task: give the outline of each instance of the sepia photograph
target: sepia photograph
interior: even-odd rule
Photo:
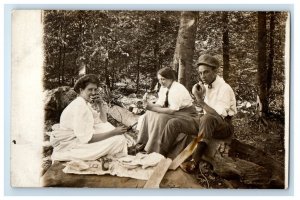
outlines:
[[[12,39],[10,165],[10,183],[12,187],[135,188],[184,188],[207,189],[289,189],[289,152],[290,56],[290,13],[286,11],[214,11],[88,10],[12,10]]]

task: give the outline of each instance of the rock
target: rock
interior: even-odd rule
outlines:
[[[77,94],[71,87],[67,86],[63,86],[45,92],[45,97],[44,102],[45,108],[44,106],[45,114],[45,120],[47,121],[49,120],[58,124],[60,116],[65,107],[73,100],[77,97]]]

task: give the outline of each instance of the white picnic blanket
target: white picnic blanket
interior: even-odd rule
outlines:
[[[102,160],[86,161],[78,160],[74,160],[66,163],[63,171],[64,173],[81,174],[92,174],[101,175],[108,174],[117,176],[122,177],[128,177],[136,179],[144,180],[148,180],[152,174],[154,170],[156,165],[160,162],[160,160],[165,157],[160,154],[154,152],[150,154],[145,154],[139,153],[135,156],[128,155],[124,157],[119,158],[113,157],[107,157],[107,159],[110,159],[108,170],[102,170]]]

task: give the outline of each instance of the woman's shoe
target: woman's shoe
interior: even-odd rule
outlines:
[[[134,145],[130,147],[128,147],[128,155],[133,155],[133,156],[137,154],[137,151],[135,145]]]
[[[143,144],[136,144],[136,145],[129,147],[128,148],[128,155],[135,155],[140,152],[144,152],[144,149],[145,145]]]
[[[141,152],[144,151],[145,145],[143,144],[136,144],[136,150],[137,152]]]

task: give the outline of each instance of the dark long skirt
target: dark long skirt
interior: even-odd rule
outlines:
[[[159,113],[151,111],[146,111],[143,122],[140,129],[138,138],[137,142],[140,144],[144,144],[146,148],[144,148],[147,153],[156,152],[160,153],[161,146],[163,146],[162,141],[162,134],[167,124],[170,119],[179,119],[192,126],[195,126],[195,134],[197,134],[198,125],[197,121],[199,120],[198,115],[194,106],[190,106],[192,107],[185,108],[178,111],[173,114],[167,114]],[[180,138],[178,136],[178,145],[183,148],[189,140],[186,135],[181,135]]]

